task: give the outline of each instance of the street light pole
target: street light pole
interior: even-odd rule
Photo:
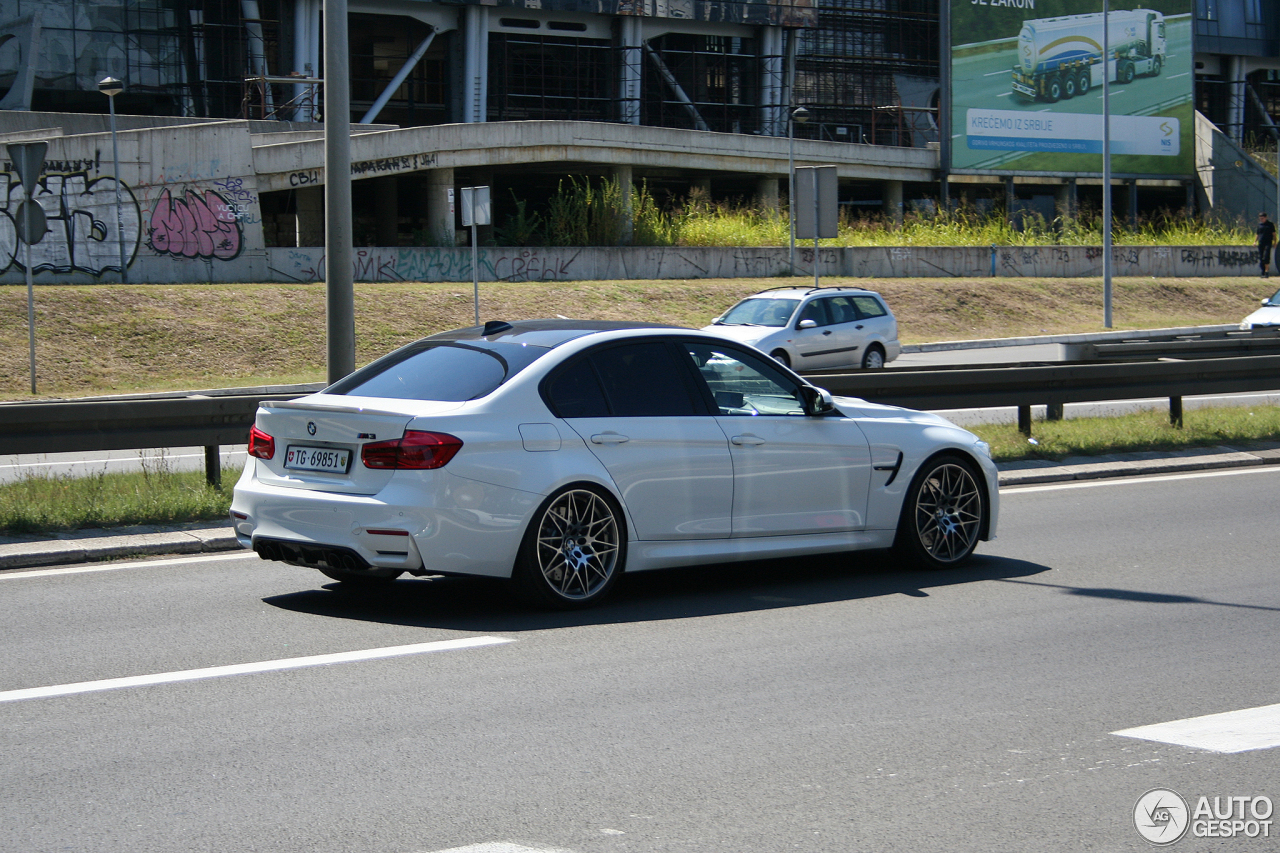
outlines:
[[[127,261],[120,185],[121,181],[120,174],[116,120],[114,97],[124,91],[124,84],[114,77],[106,77],[98,83],[99,91],[109,97],[110,127],[112,140],[116,212],[121,274],[121,283],[127,283]]]
[[[787,128],[789,155],[788,182],[789,248],[789,265],[791,274],[795,276],[795,232],[796,228],[795,189],[794,140],[793,124],[797,123],[804,124],[810,115],[804,107],[789,110],[787,120]]]
[[[1112,210],[1110,127],[1110,87],[1111,65],[1109,30],[1109,0],[1103,0],[1103,132],[1102,147],[1103,169],[1103,220],[1104,328],[1112,329]],[[1118,71],[1119,65],[1117,60],[1116,67]]]

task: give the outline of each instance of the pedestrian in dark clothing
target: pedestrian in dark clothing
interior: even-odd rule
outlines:
[[[1259,223],[1256,230],[1261,276],[1265,278],[1269,277],[1269,266],[1272,247],[1275,243],[1277,233],[1275,224],[1269,220],[1265,211],[1258,214]]]

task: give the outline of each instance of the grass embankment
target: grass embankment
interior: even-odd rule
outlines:
[[[324,289],[322,285],[100,286],[36,287],[38,398],[323,381],[324,375]],[[857,281],[828,279],[823,282],[868,285],[885,294],[899,319],[904,343],[1102,331],[1101,284],[1093,279],[974,279]],[[83,527],[225,518],[235,472],[225,472],[223,493],[206,487],[202,473],[176,474],[162,462],[139,474],[33,479],[0,487],[0,533],[45,532]],[[480,293],[484,318],[579,317],[602,319],[645,319],[685,326],[702,326],[744,294],[797,279],[484,284]],[[1182,431],[1169,426],[1164,412],[1127,417],[1037,423],[1033,446],[1011,426],[985,426],[974,429],[992,444],[997,459],[1044,458],[1280,439],[1280,410],[1265,406],[1239,410],[1187,410]],[[1114,282],[1113,319],[1117,330],[1236,323],[1272,290],[1255,277],[1207,279],[1118,279]],[[437,331],[472,323],[471,288],[461,284],[357,284],[357,363],[365,363],[399,345]],[[0,287],[0,399],[29,400],[25,289]]]

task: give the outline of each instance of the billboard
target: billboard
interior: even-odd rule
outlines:
[[[951,171],[962,173],[1102,174],[1103,98],[1104,74],[1109,82],[1111,167],[1114,174],[1159,178],[1190,177],[1194,172],[1193,56],[1190,0],[1147,0],[1140,8],[1120,9],[1113,0],[1104,19],[1101,0],[952,0],[951,7]],[[1109,61],[1103,62],[1104,35],[1110,50]]]

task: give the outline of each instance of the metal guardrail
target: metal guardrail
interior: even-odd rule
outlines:
[[[1186,359],[1224,358],[1252,355],[1280,355],[1280,327],[1267,326],[1244,330],[1235,329],[1182,334],[1166,337],[1116,338],[1063,345],[1064,361],[1149,361],[1163,358]]]
[[[874,402],[930,410],[991,407],[1017,407],[1022,431],[1030,434],[1032,405],[1047,405],[1052,418],[1067,403],[1158,397],[1169,397],[1171,421],[1181,425],[1183,396],[1280,390],[1280,354],[1198,360],[1101,364],[1021,365],[982,368],[904,369],[808,376],[809,381],[838,395],[860,397]],[[0,403],[0,455],[190,446],[206,447],[206,476],[213,485],[220,483],[219,445],[245,443],[260,401],[291,399],[320,389],[319,384],[205,392],[200,394],[23,403]]]
[[[930,410],[1017,406],[1020,430],[1030,435],[1032,405],[1047,405],[1052,417],[1065,403],[1106,401],[1137,398],[1169,397],[1171,422],[1182,425],[1182,397],[1195,395],[1280,390],[1280,355],[1197,360],[1107,364],[1085,364],[910,370],[903,369],[809,377],[811,382],[838,395],[861,397],[876,402]]]
[[[320,385],[280,386],[260,389],[232,389],[184,395],[166,395],[24,403],[0,403],[0,455],[174,447],[203,446],[206,452],[206,477],[211,484],[220,484],[219,446],[245,443],[260,401],[292,399],[319,389]]]

